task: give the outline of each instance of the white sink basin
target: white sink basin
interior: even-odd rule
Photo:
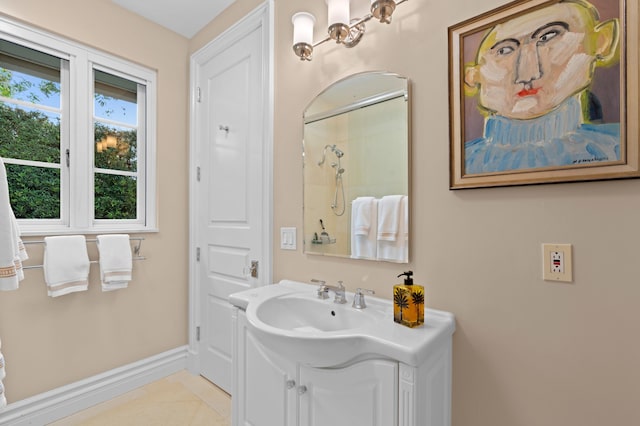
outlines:
[[[280,330],[289,334],[298,333],[305,336],[314,335],[321,336],[327,332],[356,329],[382,319],[382,315],[371,309],[364,309],[360,310],[352,308],[350,304],[335,304],[330,300],[312,299],[303,293],[293,293],[266,299],[256,307],[255,312],[256,319],[265,325]]]
[[[353,293],[347,293],[348,304],[334,304],[332,291],[329,299],[323,300],[316,297],[317,286],[288,280],[284,280],[279,283],[232,294],[229,299],[232,304],[245,311],[250,328],[265,346],[274,348],[301,363],[316,367],[334,367],[369,358],[386,358],[399,361],[411,366],[419,366],[429,357],[431,345],[442,344],[455,330],[454,316],[447,312],[425,309],[425,325],[412,329],[393,322],[393,306],[391,301],[366,295],[367,308],[359,310],[352,307]]]

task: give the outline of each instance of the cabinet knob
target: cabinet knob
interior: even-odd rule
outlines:
[[[296,385],[296,384],[295,380],[287,380],[286,383],[286,388],[289,389],[293,389]]]
[[[297,391],[298,395],[302,395],[307,392],[307,387],[303,385],[301,386],[299,386]]]

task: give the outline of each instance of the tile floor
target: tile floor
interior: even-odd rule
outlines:
[[[182,371],[165,378],[134,390],[121,396],[50,424],[52,426],[205,426],[231,426],[231,397],[219,388],[200,376],[195,376],[187,371]]]

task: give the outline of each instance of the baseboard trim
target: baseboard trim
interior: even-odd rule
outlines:
[[[92,406],[98,404],[187,368],[188,346],[183,346],[106,372],[8,405],[0,413],[0,425],[22,426],[47,424],[65,417]]]

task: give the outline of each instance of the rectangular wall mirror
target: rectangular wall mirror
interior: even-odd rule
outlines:
[[[408,79],[394,74],[382,72],[366,72],[347,77],[328,87],[313,100],[304,112],[303,168],[304,174],[304,253],[401,263],[407,263],[409,258],[409,204],[410,100]]]

